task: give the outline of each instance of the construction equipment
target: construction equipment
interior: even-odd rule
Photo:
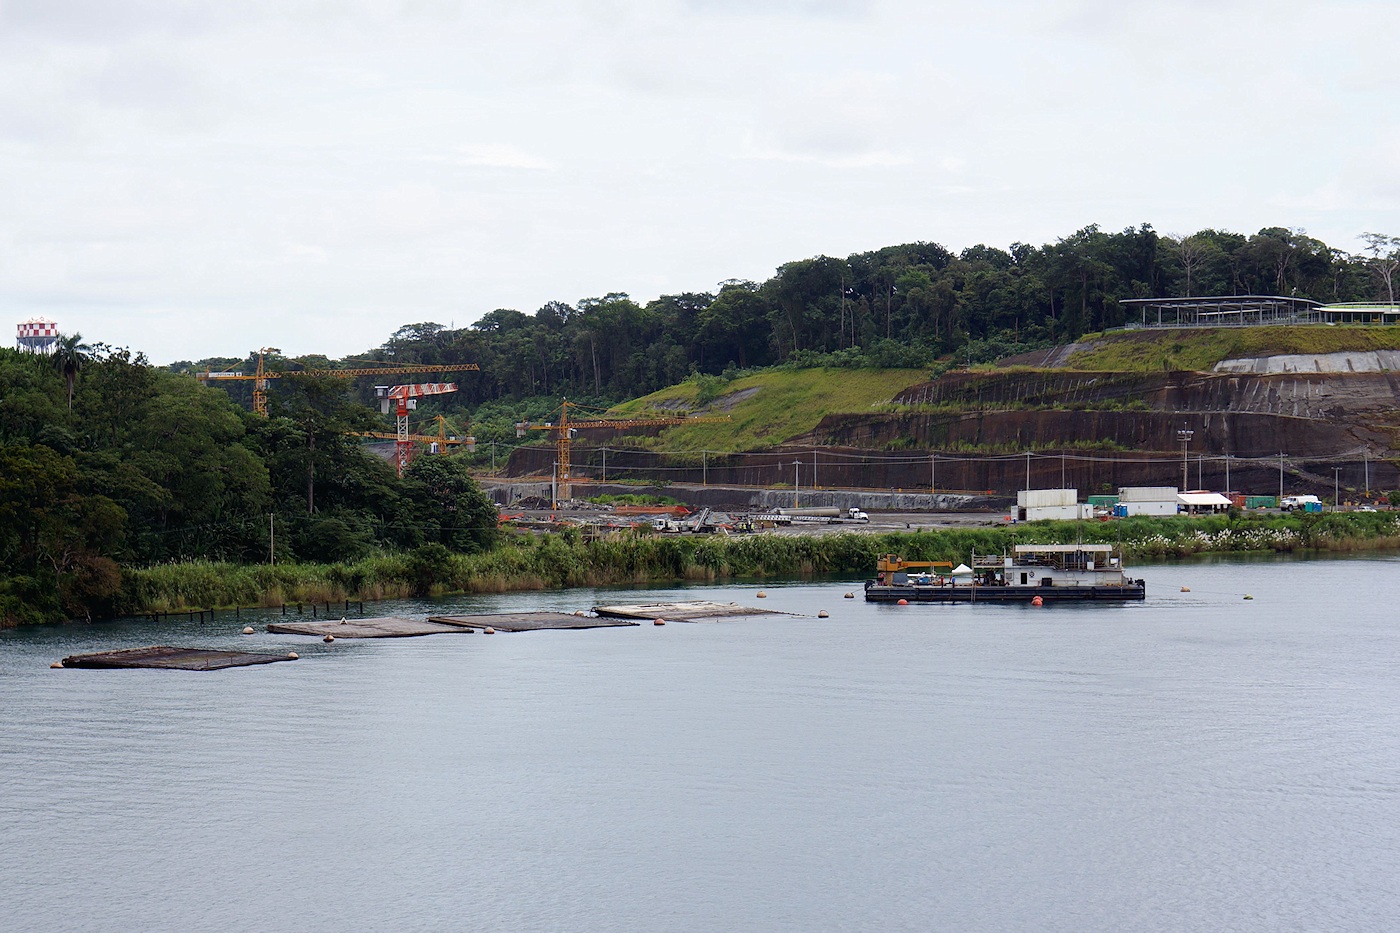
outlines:
[[[395,412],[397,429],[395,437],[396,445],[395,458],[398,475],[402,478],[412,456],[412,440],[408,430],[408,412],[416,408],[418,398],[457,392],[456,383],[429,383],[392,386],[375,386],[375,393],[381,402],[381,411],[387,415],[392,405]]]
[[[619,429],[649,426],[666,426],[682,424],[731,421],[729,416],[711,417],[707,416],[648,418],[603,418],[588,420],[571,420],[569,414],[571,408],[587,407],[571,402],[564,397],[561,401],[559,422],[538,425],[527,422],[516,422],[516,436],[523,439],[531,429],[552,432],[556,439],[558,491],[558,498],[563,499],[571,498],[571,442],[578,429],[589,428],[606,428]]]
[[[944,561],[909,561],[892,554],[884,554],[879,557],[876,564],[877,574],[891,574],[917,568],[921,568],[931,571],[942,573],[952,572],[953,563]]]
[[[479,365],[470,363],[443,365],[403,365],[387,364],[382,366],[340,369],[304,369],[291,372],[267,369],[265,363],[266,354],[280,354],[280,349],[264,347],[257,352],[257,370],[251,374],[238,371],[215,372],[207,370],[203,373],[196,374],[196,378],[207,383],[217,380],[254,381],[253,409],[256,414],[267,418],[267,380],[293,375],[330,376],[346,378],[373,376],[469,371],[479,371]]]
[[[468,451],[475,451],[475,437],[470,435],[462,436],[448,435],[447,430],[447,421],[444,415],[434,415],[438,428],[438,433],[433,435],[410,433],[407,438],[412,442],[427,445],[432,453],[445,454],[453,447],[465,445]],[[356,432],[355,436],[381,439],[398,440],[399,434],[373,431],[371,432]]]

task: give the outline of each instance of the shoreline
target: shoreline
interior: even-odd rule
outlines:
[[[90,619],[157,613],[365,601],[399,598],[559,589],[575,586],[616,586],[869,573],[878,555],[893,552],[912,560],[963,559],[974,550],[989,553],[1006,550],[1014,543],[1109,543],[1121,545],[1128,563],[1216,554],[1320,553],[1329,554],[1400,550],[1400,512],[1125,518],[1111,522],[970,523],[954,527],[911,529],[841,527],[815,534],[790,531],[739,536],[630,534],[585,541],[577,529],[516,536],[488,552],[458,555],[441,548],[372,556],[349,564],[244,565],[203,562],[123,569],[122,589],[115,600],[91,613]],[[61,619],[5,619],[5,626]]]

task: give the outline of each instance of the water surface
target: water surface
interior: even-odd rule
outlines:
[[[588,607],[600,603],[677,598],[734,600],[795,615],[615,629],[335,642],[238,630],[249,621],[84,624],[0,632],[0,928],[11,930],[1052,930],[1385,930],[1400,927],[1400,692],[1400,562],[1384,559],[1149,566],[1149,601],[1129,606],[875,606],[842,598],[857,582],[775,585],[676,589],[537,593],[370,607],[380,613]],[[301,661],[215,672],[48,670],[66,654],[156,643],[300,652]]]

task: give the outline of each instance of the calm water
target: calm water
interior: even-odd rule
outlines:
[[[946,930],[950,931],[1391,930],[1400,926],[1400,561],[1385,559],[1147,567],[1149,602],[1131,607],[879,607],[841,597],[855,582],[754,587],[530,594],[435,603],[433,609],[563,608],[676,596],[738,601],[805,615],[657,627],[336,642],[277,635],[238,636],[239,622],[81,625],[0,633],[0,930],[562,930]],[[301,661],[218,672],[48,670],[49,663],[71,653],[156,643],[300,651]]]

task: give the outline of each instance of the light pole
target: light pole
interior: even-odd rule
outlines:
[[[1029,450],[1026,451],[1026,482],[1025,487],[1028,491],[1030,488],[1030,482],[1031,460],[1032,452]]]
[[[1284,463],[1285,453],[1281,452],[1279,454],[1279,500],[1278,504],[1281,509],[1282,501],[1284,497]]]
[[[1183,427],[1177,433],[1178,440],[1182,445],[1183,468],[1182,491],[1186,491],[1188,484],[1188,447],[1195,431]]]
[[[936,495],[936,454],[931,453],[930,457],[931,473],[931,495]]]
[[[801,460],[793,460],[794,469],[794,500],[793,507],[798,508],[799,504],[800,472]]]
[[[1339,494],[1339,477],[1340,467],[1333,467],[1334,475],[1334,512],[1339,510],[1340,505]]]

